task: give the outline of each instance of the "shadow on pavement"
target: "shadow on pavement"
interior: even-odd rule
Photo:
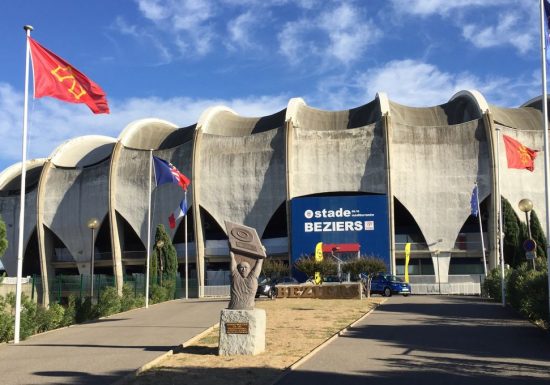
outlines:
[[[114,372],[104,375],[96,375],[84,372],[72,371],[44,371],[40,372],[34,372],[33,375],[47,378],[49,382],[53,379],[57,380],[59,384],[86,385],[108,385],[116,382],[130,374],[130,372],[118,371],[120,372]]]

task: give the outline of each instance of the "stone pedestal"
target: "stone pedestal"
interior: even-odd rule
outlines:
[[[264,309],[242,310],[225,309],[221,311],[219,345],[219,355],[255,355],[265,351],[266,314]]]

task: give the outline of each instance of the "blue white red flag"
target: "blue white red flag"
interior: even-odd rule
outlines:
[[[190,184],[190,180],[183,174],[172,164],[160,158],[153,156],[155,175],[156,185],[158,186],[167,183],[174,183],[179,185],[186,191],[189,184]]]
[[[178,207],[169,217],[169,225],[172,230],[176,227],[176,221],[180,218],[184,217],[186,214],[188,209],[187,206],[187,201],[185,197],[180,203]]]
[[[470,203],[471,205],[471,215],[476,216],[477,218],[478,212],[479,201],[478,198],[478,188],[477,184],[476,184],[473,189]]]

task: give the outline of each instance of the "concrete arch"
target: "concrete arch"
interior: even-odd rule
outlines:
[[[6,225],[6,237],[8,241],[8,247],[5,253],[2,257],[2,263],[9,276],[16,276],[17,270],[18,238],[20,202],[21,174],[21,161],[5,169],[0,175],[0,214]],[[45,158],[27,160],[25,165],[26,171],[25,216],[23,234],[24,255],[28,244],[37,223],[37,207],[36,203],[37,191],[37,185],[43,170]]]
[[[90,166],[104,161],[110,157],[116,141],[116,139],[108,136],[92,135],[78,137],[65,141],[54,150],[50,156],[50,161],[53,167],[74,168],[81,168]]]
[[[0,174],[0,193],[8,194],[12,195],[20,191],[21,181],[21,173],[22,171],[21,162],[18,162],[3,170]],[[26,170],[26,186],[33,186],[38,182],[44,163],[48,160],[45,158],[39,158],[27,161],[25,166]]]
[[[254,227],[261,234],[275,210],[286,199],[285,154],[286,109],[267,116],[257,117],[245,117],[226,107],[218,106],[206,110],[199,120],[193,153],[193,185],[195,230],[197,255],[199,259],[197,266],[204,266],[208,239],[204,239],[202,232],[201,208],[210,214],[214,220],[223,229],[226,220]]]
[[[148,118],[133,121],[125,127],[117,139],[123,146],[128,148],[146,150],[155,149],[159,147],[165,138],[177,129],[176,125],[168,121],[155,118]]]

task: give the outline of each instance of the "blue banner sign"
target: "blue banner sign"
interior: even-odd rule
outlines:
[[[316,243],[321,242],[325,245],[330,245],[336,256],[345,259],[358,254],[362,256],[377,257],[383,260],[390,270],[389,220],[387,195],[361,195],[354,196],[304,197],[292,199],[290,203],[291,219],[291,260],[292,264],[301,257],[314,255]],[[341,250],[348,253],[337,253]]]

